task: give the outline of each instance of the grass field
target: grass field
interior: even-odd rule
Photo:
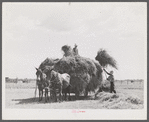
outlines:
[[[115,85],[117,93],[117,94],[110,93],[106,92],[102,92],[98,94],[96,98],[95,98],[93,93],[90,93],[88,97],[86,98],[85,98],[82,96],[80,96],[79,100],[75,100],[74,98],[74,94],[71,94],[71,101],[64,101],[60,103],[58,101],[57,103],[51,102],[45,103],[44,101],[44,97],[43,100],[40,102],[38,102],[38,97],[34,98],[35,84],[35,82],[32,82],[28,83],[6,83],[5,88],[5,108],[15,108],[34,109],[81,109],[142,109],[144,106],[144,100],[143,83],[136,82],[132,83],[122,82],[124,83],[118,82],[116,82]],[[37,92],[37,97],[38,95],[38,90]]]

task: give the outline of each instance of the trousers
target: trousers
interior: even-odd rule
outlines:
[[[110,90],[111,94],[112,92],[116,93],[115,89],[114,88],[114,84],[115,83],[111,82],[111,86]]]

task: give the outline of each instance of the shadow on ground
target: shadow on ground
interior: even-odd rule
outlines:
[[[45,103],[46,103],[45,100],[44,96],[42,100],[43,101],[39,101],[39,99],[37,96],[36,98],[32,98],[22,99],[12,99],[12,101],[17,101],[19,102],[15,104],[30,104],[35,103],[39,104],[43,103],[41,104]],[[94,99],[93,96],[86,96],[88,97],[83,96],[79,96],[77,100],[75,96],[70,96],[70,100],[67,100],[67,102],[71,101],[82,100],[93,100]],[[54,100],[49,99],[47,103],[54,103]]]

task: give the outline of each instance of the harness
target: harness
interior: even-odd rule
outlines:
[[[53,76],[50,80],[51,83],[54,83],[59,84],[60,83],[58,77],[58,72],[56,72],[56,76],[55,77]]]
[[[44,88],[47,88],[49,86],[49,82],[47,81],[46,77],[44,77],[44,74],[42,73],[40,74],[40,78],[41,80],[37,82],[37,84],[39,88],[45,89]],[[45,75],[46,76],[46,75]]]
[[[62,85],[60,81],[59,80],[59,75],[58,77],[59,73],[57,72],[56,71],[56,75],[53,75],[50,80],[51,86],[49,86],[50,90],[51,91],[55,93],[56,93],[60,86]]]
[[[50,80],[52,82],[54,82],[56,78],[56,77],[53,76]],[[57,76],[58,78],[58,74],[57,72]]]

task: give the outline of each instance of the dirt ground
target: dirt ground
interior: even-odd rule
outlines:
[[[36,109],[142,109],[143,107],[144,101],[143,84],[117,84],[116,87],[117,95],[105,92],[99,93],[97,97],[98,98],[95,98],[93,93],[89,94],[90,95],[86,98],[85,98],[82,96],[80,96],[79,100],[74,100],[74,96],[75,95],[71,94],[71,101],[64,101],[60,103],[58,101],[57,103],[51,102],[45,103],[44,98],[43,99],[41,102],[38,102],[38,91],[37,92],[37,96],[35,99],[34,96],[34,91],[35,91],[33,83],[29,83],[23,84],[25,83],[16,84],[8,83],[6,84],[5,95],[5,108],[12,108]]]

